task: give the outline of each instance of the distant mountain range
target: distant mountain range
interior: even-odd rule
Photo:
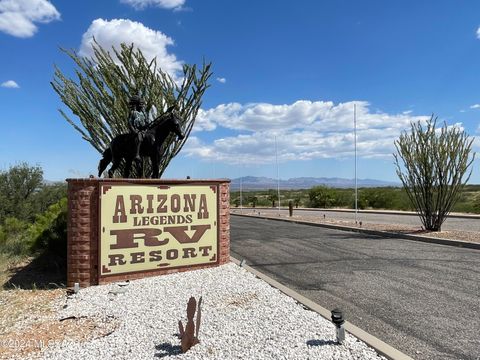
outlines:
[[[325,186],[337,188],[353,188],[355,185],[355,179],[334,178],[298,177],[286,180],[280,179],[280,189],[308,189],[312,187],[324,185]],[[231,180],[231,190],[240,190],[240,182],[243,190],[256,190],[277,189],[277,180],[272,178],[263,177],[245,176],[246,177],[236,178]],[[395,182],[383,181],[371,179],[357,179],[357,187],[385,187],[389,186],[398,187],[402,184]]]

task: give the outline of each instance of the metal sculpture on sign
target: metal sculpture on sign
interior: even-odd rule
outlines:
[[[142,158],[149,158],[152,165],[152,178],[158,178],[161,149],[168,136],[173,132],[181,141],[185,136],[180,124],[184,122],[173,106],[168,109],[165,113],[158,117],[150,123],[139,121],[145,119],[142,112],[142,102],[140,98],[133,96],[130,102],[133,107],[129,119],[130,133],[121,134],[115,137],[107,148],[103,153],[103,157],[100,161],[98,167],[98,176],[100,177],[111,161],[112,165],[108,172],[110,179],[123,160],[125,160],[125,165],[123,173],[123,178],[129,178],[132,164],[134,161],[140,168],[143,163]]]

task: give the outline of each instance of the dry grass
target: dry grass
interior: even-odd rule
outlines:
[[[39,279],[45,282],[45,274],[32,274],[42,271],[31,264],[36,260],[32,258],[10,258],[0,253],[0,359],[31,359],[39,357],[43,349],[58,344],[63,341],[70,341],[81,342],[108,335],[118,327],[118,321],[113,318],[71,318],[60,321],[58,313],[66,303],[66,289],[61,288],[49,289],[37,287],[33,281],[26,290],[9,282],[13,277],[17,276],[23,272],[27,273],[29,281]]]
[[[246,307],[252,302],[259,299],[256,293],[244,293],[242,294],[238,294],[230,296],[224,300],[228,307],[229,306],[240,307]]]
[[[51,335],[49,329],[41,326],[45,322],[51,320],[54,316],[55,307],[59,307],[64,296],[64,291],[59,289],[55,290],[18,290],[6,290],[0,292],[0,359],[14,358],[24,356],[32,352],[39,351],[36,340],[42,340]]]
[[[59,289],[55,290],[24,290],[19,289],[15,290],[6,290],[0,292],[0,336],[15,328],[20,328],[30,325],[30,320],[33,320],[48,316],[53,313],[53,307],[59,304],[63,299],[65,291]],[[58,301],[55,305],[54,301]]]
[[[23,264],[27,263],[32,259],[27,259],[19,257],[13,257],[10,255],[4,253],[0,253],[0,291],[12,276],[13,269]]]

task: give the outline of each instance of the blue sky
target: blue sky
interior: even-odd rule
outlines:
[[[58,48],[74,49],[87,56],[89,40],[93,35],[104,47],[134,41],[148,56],[155,57],[174,77],[182,63],[201,63],[204,58],[213,62],[212,86],[207,91],[193,132],[183,150],[171,163],[163,177],[232,178],[247,175],[276,177],[275,138],[277,143],[280,178],[305,176],[353,178],[353,104],[357,105],[358,145],[358,177],[398,181],[393,163],[394,142],[411,121],[427,119],[433,112],[448,124],[462,126],[470,136],[480,137],[480,1],[352,1],[343,0],[320,1],[120,0],[0,0],[0,107],[0,168],[5,169],[19,162],[42,165],[47,179],[56,180],[95,174],[100,155],[57,113],[59,108],[66,109],[49,84],[53,77],[53,65],[57,64],[64,72],[71,72],[75,66]],[[476,159],[470,183],[480,183],[480,161]],[[474,149],[480,151],[480,141],[476,138]]]

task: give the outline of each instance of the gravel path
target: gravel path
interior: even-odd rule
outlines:
[[[423,230],[417,217],[405,215],[390,215],[360,214],[359,219],[362,223],[361,227],[364,229],[375,230],[414,235],[440,238],[445,239],[480,243],[480,223],[480,219],[448,219],[440,232],[427,231]],[[278,210],[266,209],[257,209],[245,208],[242,210],[236,208],[231,210],[232,214],[256,216],[271,218],[282,218],[292,220],[306,221],[314,223],[338,225],[352,227],[360,227],[355,222],[352,213],[343,212],[301,211],[294,211],[294,215],[290,218],[287,210],[283,210],[278,215]],[[370,216],[367,222],[365,215]],[[412,223],[417,223],[417,225],[412,225]],[[322,217],[325,213],[326,217]]]
[[[89,287],[68,299],[66,307],[58,312],[58,319],[70,316],[101,319],[105,322],[115,322],[117,326],[114,331],[85,342],[61,342],[45,349],[41,355],[46,359],[153,359],[171,356],[186,359],[384,359],[364,343],[348,334],[344,345],[334,345],[334,326],[315,312],[309,311],[292,299],[236,265],[231,263],[216,268],[135,280],[125,287],[126,292],[115,295],[108,292],[120,287],[116,284]],[[180,342],[177,336],[179,319],[185,322],[187,302],[190,296],[203,296],[202,321],[199,337],[201,342],[185,354],[180,354]]]
[[[397,224],[419,228],[423,225],[418,215],[407,212],[399,211],[390,213],[384,209],[377,212],[370,210],[372,212],[367,212],[359,211],[357,215],[357,219],[365,223],[388,224]],[[457,217],[455,213],[446,219],[442,227],[443,230],[466,230],[480,232],[480,218],[477,216],[468,216],[469,214],[459,214],[467,217]],[[294,209],[295,215],[323,218],[324,213],[327,219],[336,220],[354,221],[355,217],[354,211],[336,211],[333,209],[317,209],[313,210],[307,209]],[[278,214],[278,209],[274,208],[257,208],[258,211],[269,213]],[[282,208],[281,211],[282,214],[288,214],[288,209]],[[252,209],[250,208],[244,208],[245,213]],[[238,207],[233,209],[238,211]]]

